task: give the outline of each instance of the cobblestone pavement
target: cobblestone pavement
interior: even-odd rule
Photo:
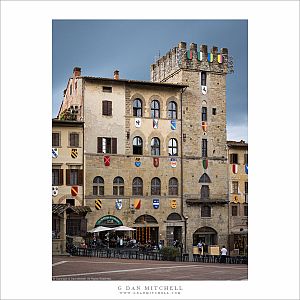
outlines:
[[[108,258],[86,257],[73,256],[75,257],[61,256],[54,256],[52,264],[52,279],[55,280],[248,280],[248,265],[240,264],[227,264],[211,263],[189,262],[156,261],[150,260],[118,259]]]

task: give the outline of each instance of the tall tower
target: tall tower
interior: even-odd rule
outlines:
[[[198,50],[197,44],[192,43],[188,50],[185,42],[180,42],[178,46],[169,51],[166,55],[157,60],[155,64],[151,65],[151,80],[155,82],[165,82],[189,85],[181,98],[182,134],[181,138],[182,154],[182,195],[183,209],[186,220],[186,244],[188,249],[197,244],[200,240],[209,245],[227,245],[228,233],[228,183],[226,145],[226,74],[233,72],[232,60],[228,56],[228,50],[224,47],[218,53],[218,48],[213,46],[209,53],[206,45],[201,45]]]

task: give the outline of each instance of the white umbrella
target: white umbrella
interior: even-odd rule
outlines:
[[[114,230],[112,229],[114,228],[110,228],[102,226],[97,226],[99,227],[93,228],[94,229],[87,231],[93,233],[99,232],[108,231]]]
[[[137,230],[126,226],[119,226],[114,228],[113,229],[113,230],[118,231],[133,231]]]

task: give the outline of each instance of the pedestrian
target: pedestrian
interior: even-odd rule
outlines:
[[[121,249],[123,246],[123,239],[122,236],[119,240],[119,243]]]
[[[202,249],[203,245],[201,241],[199,241],[198,245],[197,243],[198,249],[198,251],[201,256],[202,254]]]
[[[223,245],[220,251],[221,252],[221,256],[220,263],[226,263],[227,250],[224,245]]]

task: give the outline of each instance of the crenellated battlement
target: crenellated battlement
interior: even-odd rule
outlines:
[[[199,71],[203,71],[221,73],[233,73],[234,70],[233,65],[233,61],[232,57],[229,57],[227,48],[221,48],[220,52],[218,52],[218,47],[213,46],[209,52],[208,51],[207,45],[200,45],[198,50],[197,44],[191,43],[189,48],[187,48],[186,42],[179,42],[178,46],[172,49],[168,52],[162,57],[157,60],[156,63],[151,65],[151,81],[156,82],[161,82],[163,81],[172,74],[180,69],[189,69]]]

